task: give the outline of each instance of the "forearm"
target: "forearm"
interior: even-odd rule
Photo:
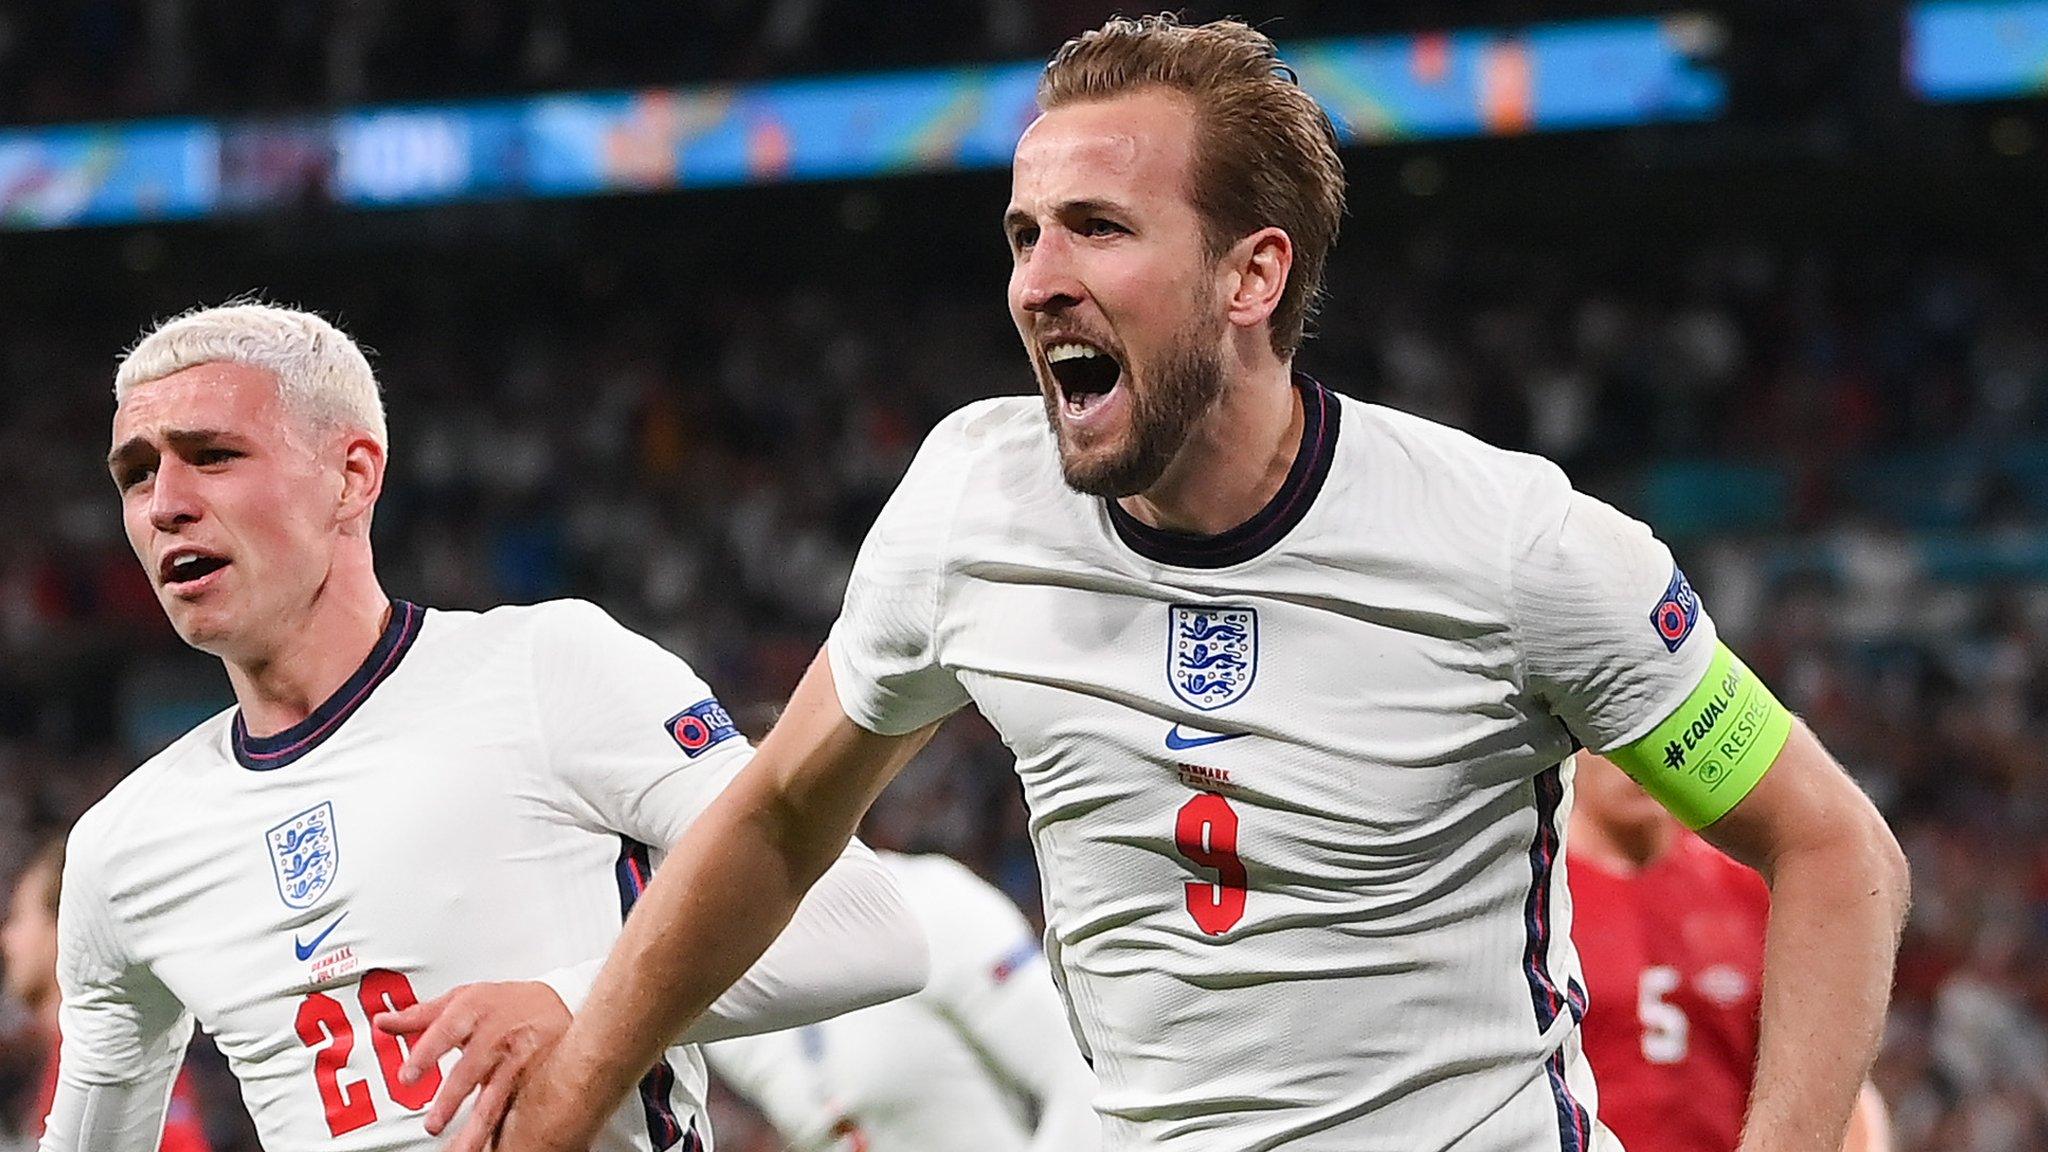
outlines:
[[[902,898],[888,872],[873,853],[855,841],[805,894],[792,919],[764,955],[694,1022],[679,1039],[694,1043],[787,1030],[916,992],[923,986],[929,965],[923,929]]]
[[[880,861],[858,841],[853,841],[803,898],[791,920],[763,955],[671,1043],[704,1043],[795,1028],[919,991],[928,972],[928,957],[923,930]],[[539,976],[573,1013],[583,1010],[606,958],[599,957]]]
[[[92,1085],[61,1075],[38,1152],[157,1152],[175,1074],[175,1066],[169,1074],[132,1084]]]
[[[661,1052],[761,955],[790,920],[808,888],[822,875],[852,836],[859,811],[800,813],[775,795],[772,782],[751,770],[743,773],[675,846],[642,896],[551,1064],[557,1071],[575,1071],[582,1088],[609,1102],[623,1096]]]
[[[764,952],[796,911],[805,893],[839,856],[874,796],[930,736],[937,723],[911,733],[887,737],[858,727],[841,709],[827,662],[821,655],[800,683],[781,719],[744,770],[679,840],[636,905],[586,1001],[560,1043],[525,1082],[500,1134],[500,1148],[568,1152],[585,1148],[603,1117],[661,1052]]]
[[[1872,829],[1813,845],[1788,848],[1771,863],[1772,908],[1766,950],[1759,1060],[1742,1152],[1833,1152],[1843,1146],[1845,1131],[1879,1042],[1907,890],[1904,861],[1880,822]]]

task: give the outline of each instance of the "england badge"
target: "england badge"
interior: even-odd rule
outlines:
[[[1258,633],[1256,610],[1248,607],[1207,607],[1170,605],[1168,676],[1174,694],[1194,708],[1205,711],[1217,710],[1242,698],[1252,686],[1257,669]]]
[[[289,908],[300,910],[312,908],[329,889],[338,870],[339,858],[333,806],[331,800],[306,810],[273,827],[266,835],[267,846],[280,897]]]

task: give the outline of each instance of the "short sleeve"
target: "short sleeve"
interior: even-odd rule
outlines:
[[[868,534],[857,556],[840,615],[827,640],[827,655],[843,710],[857,724],[880,735],[898,735],[917,730],[967,704],[967,694],[937,652],[938,621],[946,576],[945,543],[966,482],[957,446],[967,409],[935,427]]]
[[[576,815],[594,825],[656,847],[667,847],[710,803],[750,758],[751,747],[708,685],[682,659],[622,625],[599,607],[582,601],[561,601],[540,607],[532,649],[534,697],[550,772]]]
[[[1671,715],[1706,675],[1718,642],[1714,625],[1668,549],[1646,526],[1603,503],[1573,490],[1561,471],[1545,462],[1530,489],[1516,523],[1519,535],[1510,560],[1511,608],[1525,683],[1581,744],[1598,753],[1630,743]]]

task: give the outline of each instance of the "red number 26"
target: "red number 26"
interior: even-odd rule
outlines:
[[[337,1137],[376,1121],[377,1108],[367,1079],[356,1079],[344,1084],[340,1076],[347,1070],[354,1045],[355,1028],[343,1003],[325,994],[313,992],[300,1003],[296,1018],[296,1033],[305,1045],[315,1049],[315,1080],[330,1133]],[[442,1082],[439,1069],[430,1069],[419,1081],[407,1086],[398,1080],[406,1054],[401,1038],[371,1029],[370,1034],[387,1096],[399,1107],[413,1112],[427,1106]],[[417,997],[405,975],[386,969],[374,969],[364,974],[355,997],[364,1015],[365,1028],[378,1013],[403,1010],[417,1003]]]

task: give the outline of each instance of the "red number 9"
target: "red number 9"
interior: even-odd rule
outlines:
[[[1246,868],[1238,853],[1239,818],[1222,795],[1205,791],[1194,796],[1178,810],[1176,825],[1176,847],[1181,854],[1194,864],[1217,872],[1216,882],[1192,881],[1185,884],[1186,907],[1197,925],[1208,935],[1222,935],[1243,918],[1246,905],[1248,880]]]

